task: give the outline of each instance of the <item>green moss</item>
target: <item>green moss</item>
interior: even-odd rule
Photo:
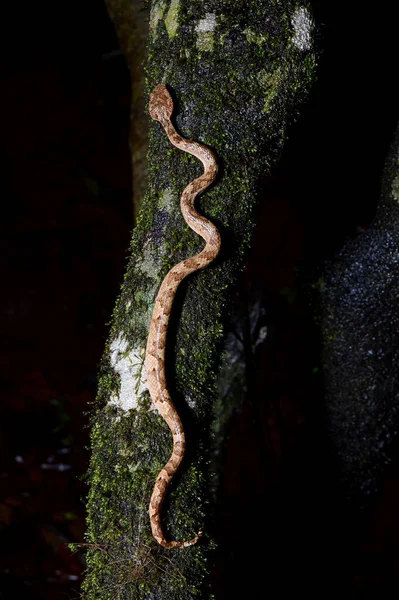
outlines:
[[[148,503],[157,474],[172,452],[171,434],[165,422],[150,407],[148,392],[141,393],[138,409],[125,412],[108,401],[119,393],[119,376],[110,366],[110,346],[122,333],[127,342],[126,352],[145,347],[153,301],[162,279],[174,264],[202,250],[203,241],[186,226],[179,209],[179,198],[185,186],[203,172],[200,162],[171,145],[159,123],[150,122],[148,188],[132,239],[130,256],[120,296],[116,304],[103,361],[96,408],[92,417],[92,458],[89,472],[87,573],[82,592],[86,599],[145,600],[149,595],[164,600],[185,600],[209,598],[208,580],[213,547],[211,513],[211,428],[217,394],[215,380],[219,365],[225,308],[249,246],[253,227],[258,178],[265,176],[283,148],[285,127],[296,115],[298,102],[305,97],[312,71],[309,52],[300,52],[292,43],[290,16],[298,4],[293,1],[282,3],[259,0],[237,0],[220,5],[217,1],[173,0],[168,4],[154,1],[148,50],[147,93],[160,81],[166,81],[176,100],[175,124],[180,134],[213,147],[222,168],[218,182],[195,202],[198,210],[216,223],[222,234],[222,249],[219,258],[205,270],[195,273],[181,284],[172,315],[167,349],[170,360],[168,379],[172,397],[182,417],[188,439],[188,458],[167,499],[163,518],[168,533],[173,540],[191,537],[201,526],[206,533],[203,543],[183,551],[164,550],[152,539],[148,515]],[[212,51],[198,50],[198,24],[206,18],[211,23],[213,39]],[[254,34],[261,43],[248,39],[248,31]]]
[[[202,32],[198,33],[197,41],[196,46],[199,51],[204,52],[209,52],[213,50],[214,40],[214,35],[212,31],[208,32]]]
[[[165,24],[168,35],[170,39],[173,39],[176,35],[179,26],[179,22],[180,0],[170,0],[170,5],[165,17]]]
[[[210,52],[213,50],[214,42],[214,30],[216,27],[216,17],[215,13],[207,13],[204,19],[200,19],[195,28],[197,35],[196,48],[201,52]]]
[[[259,33],[249,28],[248,28],[243,31],[243,32],[246,37],[248,42],[250,43],[254,43],[260,45],[261,45],[267,40],[267,36],[263,34],[259,34]]]
[[[270,111],[271,107],[274,100],[278,95],[279,87],[284,81],[284,77],[282,71],[282,67],[278,66],[274,71],[267,71],[266,69],[262,69],[258,74],[258,79],[260,87],[263,91],[265,95],[265,103],[263,107],[263,111],[266,112]]]
[[[166,9],[166,0],[158,0],[153,3],[151,10],[150,17],[149,30],[151,35],[155,38],[157,34],[158,23],[162,20]]]

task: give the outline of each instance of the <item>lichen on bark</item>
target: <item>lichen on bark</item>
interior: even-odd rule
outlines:
[[[233,0],[229,1],[157,0],[152,3],[147,62],[147,95],[160,82],[167,84],[176,102],[175,121],[180,134],[210,146],[215,151],[221,167],[218,182],[197,201],[197,208],[217,225],[222,235],[222,251],[214,264],[183,282],[176,301],[168,339],[168,383],[187,432],[188,456],[168,495],[164,513],[165,530],[172,539],[190,539],[200,527],[204,528],[204,542],[184,550],[163,550],[151,537],[147,506],[157,474],[171,454],[171,436],[167,426],[150,404],[142,362],[155,294],[170,267],[200,250],[204,244],[186,225],[177,206],[184,187],[202,172],[201,165],[193,158],[171,146],[158,123],[150,122],[147,191],[132,238],[129,262],[115,310],[101,368],[98,397],[92,417],[92,456],[89,471],[87,572],[83,588],[84,598],[186,600],[209,597],[209,578],[213,547],[210,457],[211,425],[217,393],[215,382],[223,333],[223,319],[230,293],[249,246],[253,227],[257,185],[281,152],[289,123],[296,117],[300,101],[304,99],[314,73],[313,22],[307,5],[298,1]]]

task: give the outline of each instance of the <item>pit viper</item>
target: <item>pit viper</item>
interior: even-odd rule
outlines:
[[[150,97],[149,110],[152,119],[160,122],[172,144],[179,149],[196,157],[202,162],[205,171],[202,175],[187,185],[181,196],[180,206],[183,217],[190,228],[204,239],[206,243],[204,249],[194,256],[186,259],[176,265],[168,272],[161,285],[156,298],[150,325],[145,358],[145,366],[148,388],[152,401],[170,428],[173,438],[173,450],[170,458],[157,477],[150,501],[149,512],[152,535],[159,544],[166,548],[186,548],[196,543],[202,534],[201,530],[193,539],[185,541],[168,541],[163,532],[161,517],[162,506],[170,483],[184,457],[186,450],[186,440],[182,422],[169,394],[165,372],[165,353],[169,321],[173,303],[179,284],[189,275],[208,266],[218,255],[221,243],[220,235],[215,225],[196,211],[194,204],[196,197],[207,189],[215,180],[218,169],[216,157],[212,151],[203,144],[183,138],[176,131],[171,121],[174,106],[173,101],[165,85],[157,84]]]

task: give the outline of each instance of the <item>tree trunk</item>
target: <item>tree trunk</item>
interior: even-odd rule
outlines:
[[[399,285],[399,129],[386,164],[381,195],[376,217],[368,229],[345,246],[336,259],[326,270],[325,277],[320,280],[323,310],[322,318],[323,356],[328,416],[332,440],[340,462],[343,490],[347,497],[364,504],[366,498],[376,492],[384,467],[390,461],[389,454],[393,451],[392,441],[397,437],[399,402],[399,313],[398,309]]]
[[[158,122],[150,122],[147,191],[133,236],[130,257],[120,297],[115,307],[111,329],[102,364],[96,408],[92,416],[92,455],[89,472],[87,572],[82,596],[92,599],[171,599],[209,598],[209,582],[213,551],[212,516],[211,428],[217,394],[216,380],[223,338],[223,319],[235,281],[243,263],[251,238],[258,180],[267,173],[283,147],[288,124],[294,118],[312,80],[315,64],[312,17],[306,4],[288,0],[233,0],[224,2],[188,0],[157,0],[152,3],[149,31],[147,67],[147,96],[158,83],[167,83],[175,101],[175,125],[181,135],[212,147],[219,161],[219,181],[196,202],[198,210],[217,225],[223,241],[220,256],[207,268],[182,282],[174,305],[167,346],[168,386],[185,428],[188,448],[186,460],[167,495],[163,519],[165,530],[172,540],[190,539],[201,527],[205,533],[201,542],[187,549],[170,550],[160,547],[151,534],[148,512],[149,501],[157,475],[171,454],[172,441],[168,426],[152,406],[147,389],[143,361],[154,299],[164,277],[172,266],[202,250],[203,242],[185,223],[179,209],[179,198],[185,186],[203,171],[199,161],[172,146]]]

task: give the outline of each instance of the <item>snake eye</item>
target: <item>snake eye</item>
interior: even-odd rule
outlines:
[[[161,121],[163,118],[170,119],[173,111],[173,102],[171,97],[165,85],[159,83],[155,88],[150,97],[149,108],[149,112],[152,118],[155,120]]]

